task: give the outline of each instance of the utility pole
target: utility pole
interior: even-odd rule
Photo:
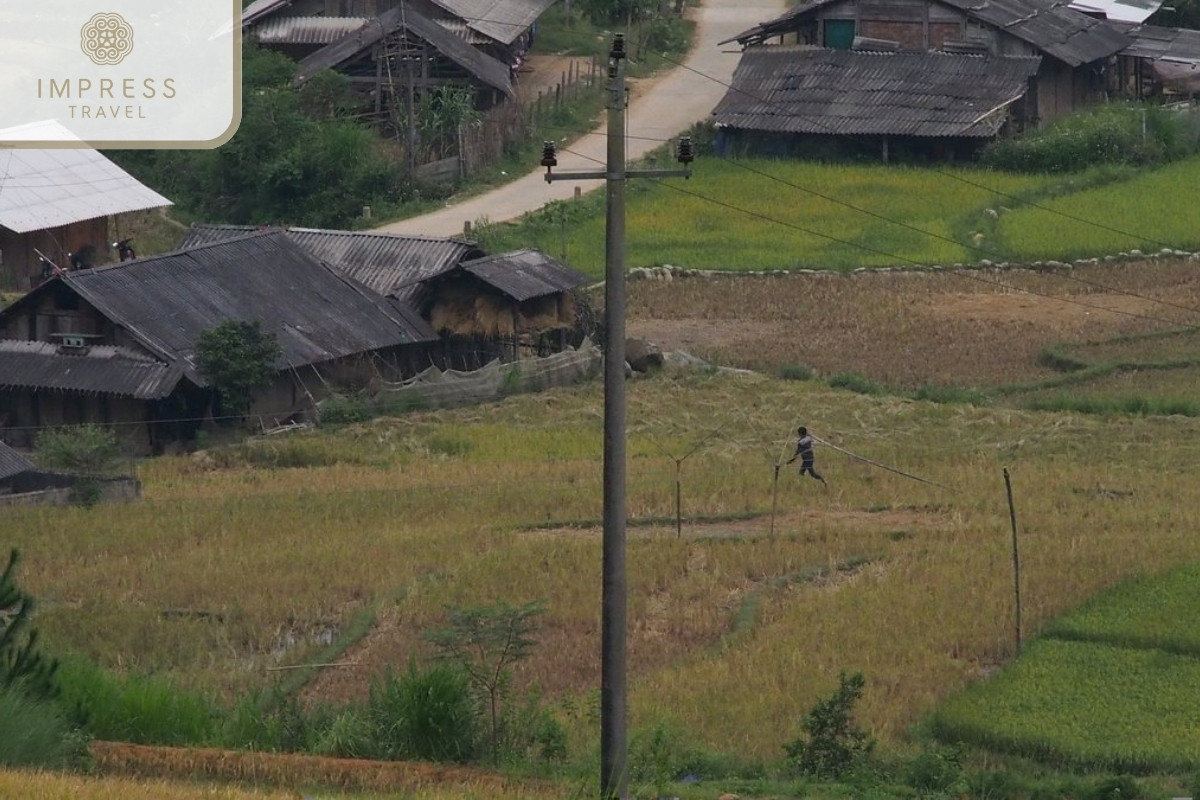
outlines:
[[[607,163],[604,171],[585,171],[554,174],[551,169],[557,165],[554,142],[545,142],[541,165],[546,167],[546,181],[563,180],[598,179],[606,180],[606,334],[604,376],[603,535],[601,663],[601,763],[600,786],[602,800],[628,799],[627,736],[627,612],[626,547],[625,244],[624,185],[628,177],[690,177],[693,156],[690,138],[680,139],[677,157],[683,168],[671,170],[630,170],[626,168],[625,123],[626,98],[624,64],[626,55],[624,35],[617,34],[613,41],[608,65]]]

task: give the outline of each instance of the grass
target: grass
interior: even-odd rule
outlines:
[[[1102,256],[1133,249],[1156,253],[1161,247],[1200,250],[1196,214],[1173,201],[1200,179],[1200,155],[1150,172],[1105,168],[1068,176],[1020,175],[967,167],[943,168],[891,167],[757,159],[700,158],[691,179],[631,183],[627,189],[627,262],[631,267],[664,264],[735,272],[801,268],[843,271],[865,267],[971,263],[985,259],[1021,263]],[[604,198],[587,198],[529,214],[521,223],[482,230],[479,236],[493,249],[535,245],[566,259],[576,268],[598,278],[604,271]]]
[[[1032,644],[1022,658],[985,684],[952,699],[938,710],[933,727],[947,741],[961,741],[1061,764],[1119,772],[1192,771],[1200,764],[1200,745],[1193,734],[1195,717],[1190,711],[1193,688],[1200,679],[1200,660],[1153,650],[1129,649],[1091,643],[1046,639]]]
[[[968,235],[978,231],[986,219],[983,211],[998,204],[995,192],[1035,194],[1051,190],[1053,178],[1015,175],[957,168],[949,172],[989,188],[983,189],[926,170],[750,159],[741,161],[705,157],[696,162],[693,178],[631,183],[627,188],[627,263],[632,266],[663,264],[735,271],[798,268],[846,270],[859,267],[963,262],[997,255],[988,247],[976,253]],[[567,256],[573,267],[598,278],[604,272],[603,198],[584,197],[577,211],[566,213]],[[491,248],[538,245],[557,255],[562,254],[562,225],[547,224],[544,213],[534,212],[525,225],[503,226],[480,234]],[[891,224],[808,192],[808,188],[910,227]]]
[[[723,431],[684,464],[684,536],[677,539],[671,522],[630,535],[631,725],[676,718],[698,747],[747,759],[774,759],[802,711],[830,690],[839,669],[864,669],[869,681],[861,718],[886,743],[895,743],[943,698],[973,682],[982,667],[1009,658],[1007,519],[998,507],[1000,466],[1012,465],[1022,518],[1034,530],[1025,555],[1032,598],[1026,612],[1032,631],[1111,584],[1200,554],[1192,525],[1200,497],[1186,465],[1197,461],[1197,422],[1088,419],[906,401],[757,376],[683,375],[630,384],[629,514],[633,517],[673,517],[675,466],[646,437],[675,453],[719,425]],[[371,677],[424,651],[419,632],[443,624],[444,606],[547,599],[549,608],[534,656],[516,674],[517,686],[539,685],[552,704],[584,696],[596,685],[600,540],[595,531],[527,526],[600,517],[601,424],[597,384],[436,414],[421,412],[302,436],[320,466],[263,469],[167,457],[142,465],[143,501],[95,514],[76,509],[11,509],[5,535],[26,554],[22,581],[41,603],[38,624],[51,651],[89,655],[112,668],[169,679],[184,690],[214,693],[228,705],[281,679],[270,667],[310,664],[370,607],[378,611],[367,638],[338,657],[357,667],[318,672],[304,696],[337,702],[362,696]],[[842,447],[959,490],[951,495],[824,451],[818,457],[830,491],[782,476],[775,541],[766,535],[770,516],[738,517],[771,510],[772,466],[798,420]],[[776,586],[782,578],[868,556],[879,559],[836,580]],[[729,647],[711,650],[734,630],[739,607],[757,592],[757,624]],[[1099,483],[1137,489],[1133,500],[1106,503],[1070,490]],[[1143,546],[1148,516],[1156,529],[1153,549]],[[573,741],[587,742],[588,726],[576,719]],[[446,453],[445,441],[472,443]]]
[[[1180,205],[1174,201],[1200,180],[1200,155],[1149,171],[1138,172],[1130,179],[1042,201],[1035,207],[1018,208],[1001,218],[998,231],[1012,258],[1039,259],[1067,259],[1109,254],[1136,249],[1154,253],[1163,247],[1192,250],[1200,249],[1200,220],[1194,207]],[[1083,219],[1101,224],[1086,224]]]

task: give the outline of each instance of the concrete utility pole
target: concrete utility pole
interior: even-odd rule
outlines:
[[[627,741],[627,654],[626,508],[625,287],[625,229],[624,184],[628,177],[690,177],[693,156],[690,138],[681,139],[676,157],[684,168],[671,170],[627,170],[625,163],[625,116],[626,100],[624,62],[626,56],[624,35],[616,34],[610,53],[606,170],[553,174],[552,169],[557,163],[554,144],[546,141],[541,164],[547,168],[546,180],[606,179],[606,334],[604,376],[603,545],[601,664],[601,798],[628,798]]]

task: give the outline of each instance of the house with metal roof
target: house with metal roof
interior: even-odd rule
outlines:
[[[346,74],[360,91],[374,100],[374,113],[382,119],[435,88],[446,84],[473,88],[475,108],[485,111],[512,96],[515,72],[531,44],[538,17],[551,5],[553,0],[256,0],[244,9],[242,17],[243,34],[264,47],[281,52],[300,62],[294,82],[301,85],[326,68]]]
[[[439,338],[421,317],[402,304],[389,300],[320,261],[277,231],[266,231],[156,256],[63,275],[46,282],[0,313],[0,437],[26,447],[39,427],[90,422],[120,425],[144,450],[193,435],[201,419],[221,411],[197,361],[196,344],[202,333],[228,321],[256,322],[275,337],[280,349],[275,380],[255,395],[251,415],[269,425],[307,412],[331,385],[351,385],[379,377],[401,379],[429,365],[427,347]]]
[[[516,359],[526,354],[545,354],[562,349],[576,318],[573,291],[590,279],[538,250],[521,250],[489,256],[475,244],[461,239],[299,228],[281,229],[298,246],[330,266],[411,310],[441,335],[441,343],[429,353],[436,366],[470,370],[495,358]],[[182,249],[247,234],[254,226],[194,224],[181,245]]]
[[[795,136],[864,135],[874,137],[886,159],[889,144],[921,142],[966,149],[1007,129],[1018,130],[1046,123],[1110,96],[1118,88],[1118,57],[1133,41],[1114,24],[1071,7],[1071,0],[813,0],[733,37],[745,48],[731,88],[712,114],[728,145],[742,138],[759,139],[785,149]]]
[[[29,290],[57,268],[87,267],[114,261],[119,257],[112,247],[113,240],[122,238],[121,225],[124,214],[173,205],[171,201],[136,180],[106,157],[92,149],[29,149],[0,147],[0,288]],[[36,139],[76,138],[55,122],[0,131],[0,142],[30,138],[29,128],[38,128]]]

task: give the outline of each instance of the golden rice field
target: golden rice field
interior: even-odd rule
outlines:
[[[805,710],[834,687],[839,670],[863,670],[869,679],[860,717],[888,747],[946,698],[1012,657],[1010,552],[1001,467],[1012,469],[1021,524],[1027,635],[1126,576],[1155,573],[1200,557],[1194,524],[1200,502],[1193,466],[1200,461],[1200,421],[1171,418],[1103,418],[944,406],[860,395],[757,375],[698,374],[640,380],[630,385],[630,513],[633,518],[670,517],[674,507],[676,458],[717,427],[721,431],[682,465],[682,503],[687,517],[730,515],[728,521],[630,528],[631,723],[637,730],[662,721],[688,731],[697,746],[753,758],[775,759]],[[143,501],[96,511],[19,509],[5,512],[4,540],[24,551],[22,582],[42,603],[38,621],[49,649],[87,653],[116,669],[153,671],[230,699],[281,679],[276,667],[305,663],[361,609],[378,606],[377,625],[338,659],[351,666],[323,671],[306,691],[311,700],[360,697],[372,676],[424,652],[419,633],[442,623],[445,604],[548,601],[538,646],[517,677],[520,685],[540,684],[585,753],[595,736],[587,709],[598,681],[599,566],[600,467],[601,421],[598,384],[449,412],[426,413],[256,444],[284,461],[319,466],[271,470],[185,456],[142,464]],[[782,471],[775,536],[769,536],[773,470],[798,422],[845,449],[951,488],[921,484],[823,449],[818,462],[831,488]],[[1101,487],[1133,492],[1113,500]]]

